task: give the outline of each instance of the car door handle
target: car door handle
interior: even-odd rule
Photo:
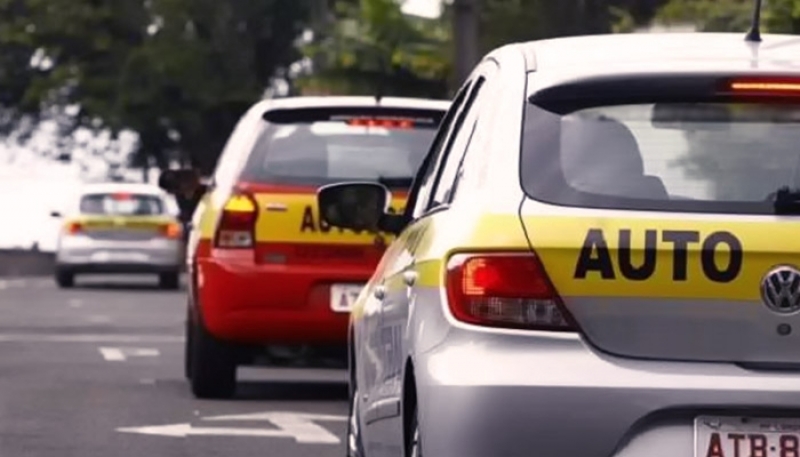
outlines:
[[[408,287],[412,286],[416,283],[417,277],[417,272],[413,271],[407,271],[403,273],[403,278],[404,282]]]
[[[383,300],[385,298],[386,294],[386,290],[385,286],[381,285],[377,285],[373,291],[373,293],[374,297],[379,300]]]

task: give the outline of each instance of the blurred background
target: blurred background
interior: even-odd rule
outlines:
[[[754,1],[750,0],[177,0],[0,0],[0,222],[0,249],[53,251],[59,222],[49,217],[81,182],[100,181],[155,182],[161,168],[190,164],[209,174],[237,118],[258,98],[326,94],[375,94],[449,98],[483,53],[503,43],[550,37],[611,32],[656,31],[746,31]],[[762,23],[768,32],[800,32],[800,0],[767,0]]]

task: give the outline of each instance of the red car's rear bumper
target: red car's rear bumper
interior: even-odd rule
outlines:
[[[347,343],[348,313],[335,312],[331,309],[330,285],[337,283],[366,283],[374,271],[374,265],[353,267],[330,265],[297,266],[256,264],[247,256],[227,256],[223,259],[211,257],[198,259],[197,295],[199,308],[204,326],[213,335],[222,340],[240,343],[287,345],[300,344],[319,345],[334,345]]]

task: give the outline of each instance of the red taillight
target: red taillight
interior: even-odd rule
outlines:
[[[70,235],[74,235],[79,233],[83,230],[83,226],[81,223],[77,222],[69,222],[65,225],[64,229],[66,233]]]
[[[540,330],[573,331],[577,330],[572,317],[564,307],[538,259],[532,253],[478,253],[474,254],[457,254],[450,258],[447,267],[447,293],[450,310],[455,318],[466,323],[486,326]]]
[[[228,200],[223,209],[216,235],[216,247],[220,248],[237,249],[252,249],[255,244],[255,236],[254,231],[256,222],[258,215],[258,206],[253,196],[245,192],[237,191]]]
[[[347,124],[353,126],[376,127],[380,127],[392,129],[409,129],[413,128],[414,124],[412,120],[397,118],[355,118],[347,121]]]
[[[171,223],[164,224],[160,226],[160,232],[163,237],[170,239],[179,239],[182,233],[182,228],[180,224],[176,222],[169,222]]]

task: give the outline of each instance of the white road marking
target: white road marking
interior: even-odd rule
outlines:
[[[299,443],[310,444],[338,444],[341,440],[335,435],[313,421],[345,421],[347,417],[341,416],[284,412],[267,412],[253,414],[205,417],[205,421],[226,421],[263,420],[271,422],[277,429],[221,427],[196,427],[189,423],[184,423],[150,426],[117,428],[118,432],[183,438],[196,435],[217,436],[264,437],[292,438]]]
[[[28,283],[24,280],[20,279],[10,279],[6,280],[0,280],[0,289],[6,289],[16,287],[22,287],[26,285]]]
[[[179,343],[184,341],[184,336],[160,335],[145,335],[99,334],[39,334],[29,333],[16,334],[10,333],[0,334],[0,343],[5,342],[57,343]]]
[[[109,347],[100,347],[98,350],[106,361],[125,361],[130,357],[156,357],[160,354],[157,349],[151,348]]]
[[[48,287],[52,287],[53,285],[52,281],[48,279],[7,279],[3,280],[0,280],[0,290],[13,288],[26,287],[33,286],[41,288]]]

